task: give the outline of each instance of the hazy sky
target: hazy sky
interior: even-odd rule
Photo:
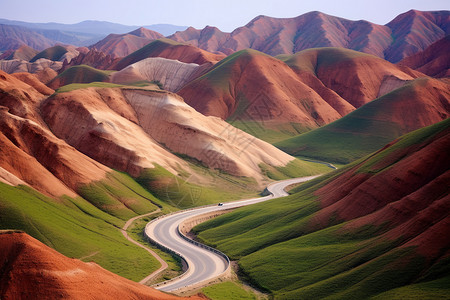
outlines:
[[[9,0],[0,0],[0,18],[32,22],[44,22],[75,23],[85,20],[97,20],[114,22],[129,25],[148,25],[162,23],[192,26],[196,28],[202,28],[207,25],[215,26],[224,31],[230,31],[245,24],[258,15],[266,15],[274,17],[293,17],[314,10],[353,20],[364,19],[379,24],[385,24],[401,13],[411,9],[426,10],[450,10],[450,0],[290,0],[225,0],[217,1],[195,0],[163,0],[157,1],[147,0]]]

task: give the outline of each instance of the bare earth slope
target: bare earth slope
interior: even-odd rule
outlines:
[[[127,66],[144,59],[152,57],[159,57],[176,60],[186,63],[195,63],[200,65],[208,63],[213,65],[225,57],[225,55],[211,53],[191,45],[183,44],[167,39],[163,38],[152,42],[138,50],[123,58],[112,67],[117,70],[121,70]]]
[[[148,29],[142,28],[137,29],[134,31],[124,34],[111,34],[102,40],[89,47],[113,56],[114,57],[124,57],[141,48],[149,43],[153,40],[164,37],[163,35]]]
[[[224,33],[213,27],[206,27],[200,31],[191,27],[182,32],[178,32],[168,38],[181,42],[185,42],[211,52],[218,51],[227,54],[249,48],[257,50],[271,55],[286,54],[292,54],[305,49],[319,47],[339,47],[351,49],[375,55],[392,62],[397,62],[403,58],[422,50],[449,33],[449,11],[442,11],[424,12],[412,10],[399,16],[386,25],[379,25],[362,20],[358,21],[353,21],[325,14],[317,11],[308,13],[292,18],[275,18],[264,16],[258,16],[246,25],[236,29],[231,33]]]
[[[182,299],[182,298],[166,294],[151,288],[121,277],[106,270],[94,263],[85,263],[79,260],[66,257],[24,233],[9,231],[0,231],[0,260],[2,264],[0,268],[5,271],[0,275],[0,296],[4,299],[53,299],[57,298],[74,299],[109,299],[113,298],[124,299]],[[191,297],[188,299],[199,299],[199,297]]]
[[[0,60],[7,60],[16,59],[28,61],[35,56],[38,52],[38,51],[28,46],[24,45],[17,49],[11,50],[6,51],[0,55]]]
[[[447,35],[446,37],[434,43],[424,50],[411,56],[405,58],[397,64],[401,66],[406,66],[412,69],[417,70],[429,76],[440,78],[443,77],[450,77],[450,35]]]
[[[45,97],[31,86],[5,73],[0,74],[0,88],[2,92],[0,103],[2,117],[0,121],[2,147],[0,149],[2,153],[1,167],[20,178],[39,191],[47,195],[58,196],[65,194],[72,196],[79,185],[102,179],[111,170],[84,155],[58,138],[49,130],[38,112],[38,108]]]
[[[415,72],[405,67],[400,67],[387,61],[377,57],[363,53],[341,48],[320,48],[316,49],[310,49],[299,52],[292,56],[282,56],[281,59],[285,61],[300,77],[306,81],[314,82],[311,76],[317,77],[322,82],[324,86],[336,93],[351,104],[354,108],[358,108],[367,103],[387,93],[413,79],[423,75],[419,72]]]
[[[190,63],[185,63],[175,60],[167,59],[159,57],[154,58],[149,58],[141,60],[111,75],[111,82],[124,84],[142,81],[157,82],[161,84],[163,89],[173,92],[176,92],[186,84],[197,77],[196,75],[202,71],[198,64]]]
[[[148,91],[136,89],[108,89],[90,88],[57,94],[49,99],[42,105],[42,113],[46,122],[55,134],[85,154],[113,168],[127,172],[137,177],[143,169],[152,168],[157,164],[177,175],[180,168],[187,170],[186,164],[179,158],[166,150],[190,156],[211,168],[216,168],[238,176],[249,176],[258,180],[263,178],[259,166],[262,162],[274,166],[284,166],[294,159],[274,147],[232,127],[218,118],[204,116],[189,106],[177,95],[164,91]]]

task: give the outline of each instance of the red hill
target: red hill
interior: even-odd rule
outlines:
[[[32,48],[25,45],[22,46],[18,48],[18,49],[5,51],[4,53],[0,55],[0,60],[11,60],[16,59],[28,61],[32,59],[38,52],[38,51]]]
[[[430,76],[437,77],[450,77],[450,36],[446,36],[446,37],[434,43],[423,51],[422,51],[411,56],[405,58],[397,64],[401,66],[406,66],[419,71]]]
[[[397,62],[404,57],[425,49],[429,45],[449,34],[449,11],[428,12],[411,11],[399,16],[386,25],[379,25],[365,21],[353,21],[329,15],[319,12],[310,12],[294,18],[275,18],[264,16],[258,16],[246,25],[236,29],[231,33],[224,33],[214,28],[206,27],[202,30],[198,30],[191,27],[185,31],[177,33],[169,37],[174,40],[191,44],[211,52],[219,51],[228,54],[232,52],[250,48],[272,55],[291,54],[310,48],[323,47],[341,47],[372,54],[392,62]]]
[[[152,57],[160,57],[179,61],[187,63],[195,63],[201,65],[207,63],[214,64],[226,57],[224,54],[214,54],[191,45],[181,44],[168,39],[163,38],[152,42],[120,60],[113,68],[119,70],[123,69],[127,66],[144,59]]]
[[[66,257],[26,234],[21,232],[7,231],[0,231],[0,263],[0,267],[3,271],[0,275],[0,296],[4,299],[53,299],[57,298],[74,299],[110,299],[114,298],[121,299],[184,299],[179,297],[172,296],[124,278],[110,272],[93,263],[85,263],[79,260]],[[202,299],[195,296],[188,299]]]
[[[259,127],[287,132],[293,134],[324,125],[336,120],[367,103],[401,86],[422,74],[406,68],[402,68],[372,55],[341,48],[321,48],[302,51],[293,56],[285,56],[281,57],[285,62],[253,50],[244,50],[231,55],[214,66],[211,71],[188,84],[178,92],[190,105],[204,114],[245,123],[258,123]]]
[[[90,48],[109,54],[116,57],[124,57],[141,48],[149,43],[153,40],[164,37],[162,35],[156,32],[144,28],[140,28],[136,30],[126,34],[111,34],[102,40],[91,46]]]
[[[398,62],[403,58],[424,50],[433,43],[443,38],[450,33],[450,11],[436,11],[424,12],[415,10],[411,10],[398,16],[386,25],[391,29],[394,40],[390,47],[385,50],[385,58],[392,62]]]

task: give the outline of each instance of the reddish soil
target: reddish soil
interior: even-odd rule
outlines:
[[[351,49],[375,55],[388,61],[397,62],[403,58],[424,49],[431,44],[450,33],[447,25],[449,21],[449,11],[422,12],[412,10],[399,16],[386,25],[378,25],[363,20],[353,21],[328,15],[317,11],[308,13],[292,18],[275,18],[264,16],[258,16],[246,25],[236,29],[231,33],[224,33],[213,27],[206,27],[202,30],[198,30],[191,27],[168,37],[174,40],[190,44],[211,52],[221,52],[227,54],[244,49],[251,48],[271,55],[292,54],[305,49],[319,47],[339,47]]]
[[[95,49],[110,55],[114,57],[124,57],[141,48],[152,41],[159,38],[163,38],[163,35],[153,31],[144,28],[140,28],[136,30],[126,34],[111,34],[102,40],[91,46],[91,49]]]
[[[351,106],[346,110],[339,106],[334,107],[322,99],[318,93],[301,81],[291,68],[281,61],[254,50],[246,50],[233,60],[215,68],[206,75],[185,86],[179,93],[187,103],[203,114],[216,116],[226,120],[234,114],[240,119],[263,122],[269,120],[283,123],[288,122],[302,123],[306,126],[315,127],[334,121],[342,116],[340,112],[351,112]]]
[[[1,54],[0,56],[0,60],[7,60],[18,59],[28,61],[32,59],[38,52],[38,51],[32,48],[25,45],[23,45],[17,49],[13,50],[8,50]]]
[[[443,38],[450,33],[448,24],[450,21],[450,11],[423,11],[411,10],[398,16],[386,25],[391,29],[394,40],[390,47],[385,50],[385,56],[387,60],[395,63],[406,57],[410,56],[413,54],[424,50],[433,43]]]
[[[417,70],[427,75],[439,78],[444,77],[450,77],[450,36],[446,36],[446,37],[434,43],[423,51],[422,51],[411,56],[405,58],[397,64],[401,66],[406,66],[413,69]]]
[[[46,123],[41,118],[39,108],[42,102],[46,97],[31,86],[11,75],[0,72],[0,110],[1,147],[2,160],[0,162],[0,166],[21,179],[44,194],[58,196],[65,194],[75,196],[73,191],[77,189],[78,185],[102,179],[110,169],[98,163],[86,156],[56,137],[47,127]],[[39,87],[43,88],[39,82],[35,81],[31,75],[18,74],[18,77],[23,77]]]
[[[336,93],[354,107],[357,108],[398,87],[404,84],[408,81],[423,75],[419,73],[406,68],[399,67],[383,59],[370,55],[346,49],[338,48],[321,48],[317,49],[309,49],[298,53],[291,57],[286,61],[301,78],[307,80],[313,76],[320,80],[323,86]],[[315,83],[317,86],[321,83]]]
[[[34,74],[42,83],[47,84],[57,76],[58,74],[56,71],[48,67]]]
[[[66,257],[24,233],[8,231],[0,232],[0,267],[3,271],[0,275],[0,298],[5,299],[55,299],[59,298],[72,299],[186,299],[167,294],[121,277],[110,272],[93,263],[85,263],[79,260]],[[206,299],[199,296],[194,296],[187,299]]]
[[[105,70],[109,69],[118,62],[121,58],[116,58],[111,54],[106,54],[103,52],[95,49],[91,49],[86,52],[81,52],[77,57],[73,58],[70,62],[64,61],[63,65],[60,71],[61,72],[72,66],[85,64],[93,67],[98,69]]]
[[[225,58],[226,56],[222,54],[217,54],[211,53],[191,45],[173,43],[175,42],[165,39],[160,39],[149,45],[122,59],[110,68],[113,69],[120,70],[134,63],[150,57],[160,57],[179,61],[187,63],[195,63],[201,65],[206,64],[210,66]]]
[[[278,123],[294,122],[312,128],[330,123],[367,103],[408,83],[423,74],[405,67],[400,67],[374,56],[342,48],[321,48],[305,50],[292,56],[283,57],[284,62],[256,51],[248,50],[234,54],[234,58],[216,66],[204,76],[194,80],[178,92],[188,104],[204,114],[216,116],[223,119],[238,118],[246,120],[271,121]],[[433,124],[429,122],[424,125]]]
[[[11,75],[13,76],[29,85],[35,89],[40,93],[44,95],[50,95],[54,93],[54,90],[48,87],[38,79],[38,75],[24,72],[20,73],[15,73]]]

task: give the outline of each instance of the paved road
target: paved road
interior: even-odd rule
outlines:
[[[253,204],[288,195],[284,190],[288,185],[307,181],[317,177],[317,176],[306,177],[290,179],[273,183],[266,188],[272,195],[263,197],[231,202],[226,203],[222,206],[215,205],[177,212],[177,213],[165,216],[147,224],[145,234],[158,243],[180,254],[186,261],[189,267],[186,273],[182,275],[179,279],[167,282],[156,288],[167,292],[190,286],[213,278],[225,272],[228,267],[229,263],[226,259],[217,254],[192,244],[180,237],[177,230],[178,225],[185,220],[200,215],[211,212],[229,209]]]

